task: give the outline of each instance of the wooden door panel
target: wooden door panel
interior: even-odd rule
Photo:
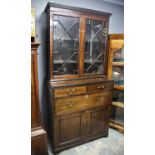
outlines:
[[[85,117],[84,113],[80,112],[82,113],[76,113],[68,115],[61,116],[57,117],[54,118],[54,130],[56,134],[54,136],[54,144],[56,148],[60,147],[58,148],[64,147],[70,145],[77,144],[83,141],[84,135],[84,130],[83,130],[85,127]]]
[[[32,43],[31,41],[31,155],[48,155],[47,142],[47,138],[46,131],[42,129],[40,119],[40,110],[39,105],[38,80],[38,73],[37,56],[37,51],[39,44],[37,43]]]
[[[39,117],[38,113],[39,107],[38,109],[39,104],[38,106],[38,101],[36,87],[36,81],[35,68],[34,59],[34,55],[31,55],[31,126],[33,127],[37,127],[35,126],[39,125]]]
[[[39,135],[37,135],[33,137],[31,137],[31,155],[48,155],[47,147],[47,143],[46,134],[42,134],[42,133]]]
[[[74,117],[70,118],[65,119],[67,118],[65,118],[60,120],[60,131],[61,135],[60,138],[60,142],[63,143],[76,140],[80,139],[80,128],[81,118],[77,116]],[[64,132],[65,131],[67,132]]]
[[[89,114],[89,124],[88,133],[88,137],[87,137],[88,139],[97,137],[101,135],[107,135],[108,130],[109,114],[109,107],[101,107],[103,108],[99,108],[91,110]]]

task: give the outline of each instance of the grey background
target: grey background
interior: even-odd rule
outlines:
[[[111,3],[109,3],[103,0],[51,0],[53,1],[47,0],[31,0],[31,6],[35,8],[36,12],[36,25],[37,41],[41,43],[41,44],[39,47],[38,53],[39,53],[38,57],[38,61],[39,85],[39,94],[41,110],[42,114],[42,118],[44,119],[44,124],[46,127],[47,122],[45,117],[43,117],[43,112],[47,113],[46,112],[46,106],[47,102],[46,97],[45,79],[46,73],[46,55],[45,46],[46,48],[45,39],[45,33],[46,35],[45,28],[45,20],[46,22],[44,10],[47,4],[47,2],[53,2],[70,6],[74,6],[78,7],[85,8],[112,13],[112,15],[110,18],[109,29],[109,33],[124,33],[124,6],[122,5],[118,5]],[[110,1],[112,0],[108,0]]]

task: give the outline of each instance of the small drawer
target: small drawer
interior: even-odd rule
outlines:
[[[112,101],[112,92],[110,91],[106,91],[108,92],[99,93],[89,94],[70,97],[63,98],[65,99],[59,98],[55,99],[55,114],[64,114],[66,113],[79,111],[88,109],[104,105],[110,104]]]
[[[84,86],[81,86],[77,87],[72,87],[62,88],[58,88],[54,89],[54,96],[57,97],[62,97],[75,95],[80,94],[82,94],[86,92],[86,87]]]
[[[98,83],[100,84],[95,84],[87,86],[87,92],[96,91],[101,91],[109,89],[112,89],[113,87],[113,83]]]

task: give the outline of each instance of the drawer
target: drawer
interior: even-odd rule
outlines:
[[[100,84],[95,84],[87,86],[87,92],[96,91],[101,91],[109,89],[112,89],[113,87],[113,83],[98,83]]]
[[[108,91],[107,92],[91,94],[87,95],[82,95],[78,96],[68,97],[64,99],[60,98],[55,99],[55,113],[56,115],[63,114],[67,113],[72,112],[83,110],[100,106],[110,104],[112,101],[112,92]]]
[[[67,87],[63,88],[58,88],[54,89],[54,96],[57,97],[72,96],[73,95],[82,94],[86,92],[86,87],[84,86],[79,86],[77,87],[69,87],[65,88]]]

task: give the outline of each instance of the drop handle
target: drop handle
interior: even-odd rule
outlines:
[[[77,90],[73,88],[71,89],[67,89],[66,92],[71,95],[75,93],[76,91]]]
[[[96,98],[97,102],[101,102],[104,101],[104,97],[103,96],[99,96],[97,97]]]
[[[104,89],[106,87],[103,85],[96,87],[99,89]]]
[[[75,102],[69,102],[71,103],[66,103],[67,107],[72,108],[75,104]]]

